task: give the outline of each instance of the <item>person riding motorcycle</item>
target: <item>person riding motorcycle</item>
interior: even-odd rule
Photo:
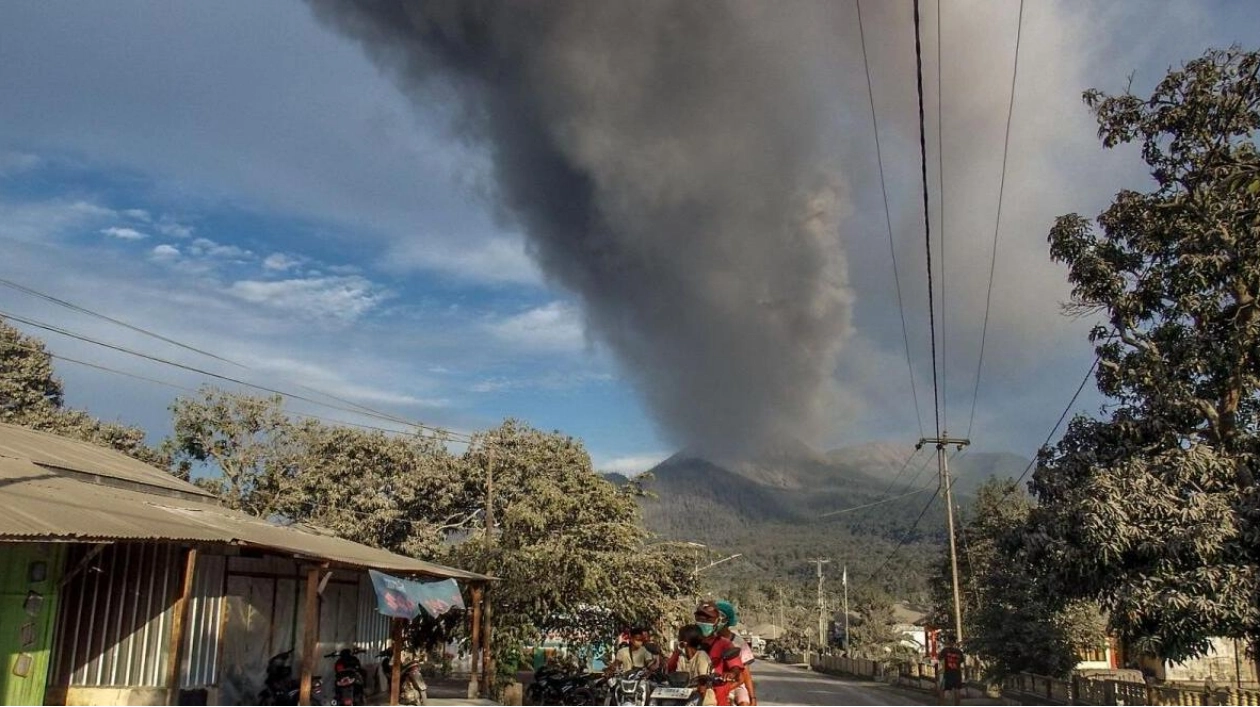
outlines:
[[[718,633],[729,640],[740,649],[740,659],[743,664],[739,672],[736,686],[731,693],[732,704],[741,706],[757,705],[756,696],[750,665],[755,659],[751,648],[745,640],[733,632],[732,627],[738,625],[738,618],[737,611],[733,604],[725,600],[714,603],[723,616],[725,625]]]
[[[651,641],[652,636],[650,628],[636,627],[629,631],[628,643],[617,651],[610,667],[610,672],[621,673],[635,669],[648,667],[656,661],[657,656],[646,647]]]
[[[713,601],[706,601],[698,606],[694,613],[696,624],[701,634],[701,646],[710,658],[713,673],[721,679],[717,681],[713,688],[718,705],[730,705],[730,695],[739,677],[739,672],[743,667],[743,663],[738,654],[738,650],[730,640],[721,636],[720,631],[724,626],[725,619]],[[667,670],[672,673],[678,669],[680,653],[674,653],[667,666]]]

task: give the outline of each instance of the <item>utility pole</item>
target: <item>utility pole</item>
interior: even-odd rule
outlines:
[[[820,653],[827,647],[826,632],[826,608],[823,586],[824,580],[823,565],[829,563],[830,559],[815,559],[810,561],[816,564],[818,584],[817,593],[817,600],[819,615],[819,647]]]
[[[851,648],[851,639],[849,631],[849,609],[848,596],[847,573],[847,563],[843,569],[842,577],[843,595],[844,627],[844,650],[846,654],[850,654]]]
[[[494,460],[495,447],[489,442],[489,432],[483,444],[487,454],[487,463],[485,495],[485,537],[487,545],[491,544],[494,527],[494,491],[493,486]]]
[[[936,445],[941,488],[944,492],[946,506],[951,565],[955,628],[955,640],[961,643],[963,639],[959,577],[955,535],[954,507],[952,501],[952,483],[949,475],[948,458],[945,452],[946,446],[953,445],[960,450],[969,445],[971,440],[959,438],[949,438],[947,432],[942,431],[941,437],[930,439],[920,439],[915,449],[920,449],[924,444],[931,443]]]

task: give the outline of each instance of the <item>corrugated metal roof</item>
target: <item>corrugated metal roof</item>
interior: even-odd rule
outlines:
[[[95,541],[138,540],[203,542],[254,546],[344,565],[432,577],[483,580],[485,576],[419,560],[355,543],[305,526],[283,526],[217,505],[212,496],[202,501],[84,482],[72,475],[37,464],[35,459],[8,456],[15,447],[5,447],[5,456],[0,456],[0,541],[27,540]],[[110,476],[147,484],[149,473],[123,467],[121,472],[132,477]],[[191,485],[170,477],[178,485],[170,490],[186,491]],[[23,436],[26,442],[54,436],[31,431],[37,437]],[[160,470],[135,462],[158,475],[165,475]],[[92,469],[79,467],[75,471],[93,473]]]
[[[40,464],[205,497],[214,498],[212,494],[197,486],[177,478],[166,472],[114,450],[89,443],[0,422],[0,457],[29,460]]]

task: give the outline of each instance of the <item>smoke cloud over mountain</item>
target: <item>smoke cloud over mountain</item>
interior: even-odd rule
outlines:
[[[589,335],[608,346],[637,385],[665,434],[692,449],[726,454],[759,451],[784,438],[810,440],[819,432],[841,344],[849,331],[852,299],[837,223],[847,201],[825,119],[829,108],[816,86],[828,40],[818,14],[826,5],[674,2],[599,3],[568,1],[533,3],[455,1],[410,3],[313,0],[316,15],[360,44],[424,112],[427,106],[457,106],[458,137],[484,146],[491,161],[495,207],[528,236],[531,252],[550,279],[580,297]]]

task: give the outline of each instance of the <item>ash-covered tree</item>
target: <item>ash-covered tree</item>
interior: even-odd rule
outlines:
[[[1021,672],[1064,677],[1076,666],[1083,649],[1102,647],[1106,639],[1104,623],[1096,603],[1073,598],[1052,589],[1048,569],[1029,556],[1028,543],[1033,502],[1012,480],[989,479],[978,490],[965,522],[960,525],[959,578],[963,611],[964,650],[983,661],[988,679],[997,680]],[[942,554],[931,582],[934,625],[954,627],[951,570],[948,551]]]
[[[169,462],[168,457],[146,444],[144,430],[124,424],[103,421],[83,411],[65,407],[63,382],[54,374],[53,359],[42,340],[26,335],[0,318],[0,421],[77,439],[120,451],[147,463],[165,467]]]
[[[194,470],[205,472],[195,476],[195,482],[215,493],[229,506],[265,518],[280,514],[299,501],[300,490],[297,478],[306,449],[302,422],[293,420],[285,413],[281,396],[255,397],[203,385],[195,397],[179,397],[172,406],[173,434],[163,446],[173,458],[179,475],[188,478]]]
[[[1039,560],[1056,571],[1054,592],[1100,600],[1112,627],[1139,649],[1170,660],[1204,654],[1213,636],[1240,638],[1260,648],[1260,490],[1256,479],[1260,404],[1260,234],[1256,218],[1260,189],[1253,185],[1257,160],[1256,131],[1260,124],[1260,54],[1234,49],[1210,52],[1169,73],[1148,97],[1087,91],[1084,99],[1097,118],[1104,147],[1136,142],[1155,182],[1151,191],[1122,191],[1094,223],[1074,214],[1060,217],[1050,233],[1050,256],[1068,267],[1074,310],[1100,315],[1106,321],[1090,334],[1099,360],[1097,388],[1111,400],[1101,419],[1077,417],[1054,449],[1044,450],[1031,488],[1041,504],[1033,513],[1040,532]]]
[[[594,472],[589,455],[578,440],[558,433],[546,433],[510,420],[499,427],[477,435],[464,456],[467,496],[483,508],[488,469],[491,473],[494,523],[490,539],[480,535],[454,547],[449,557],[456,565],[502,578],[492,589],[495,615],[495,643],[502,652],[499,668],[511,670],[507,657],[520,645],[530,645],[545,634],[557,634],[576,641],[609,641],[619,629],[638,624],[667,629],[685,618],[694,592],[693,555],[672,544],[650,545],[651,537],[642,524],[637,498],[642,491],[635,483],[616,486]]]

